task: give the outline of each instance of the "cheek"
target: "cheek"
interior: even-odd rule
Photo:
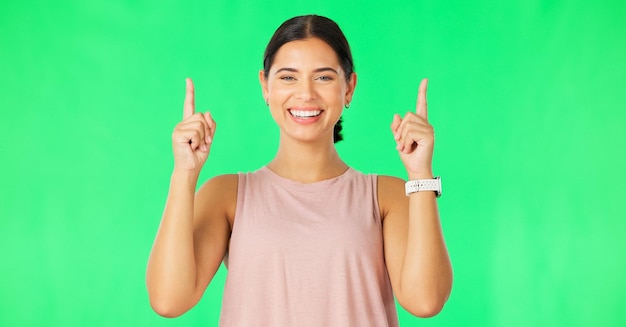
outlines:
[[[326,88],[323,90],[324,98],[328,101],[334,103],[338,103],[342,104],[344,100],[345,90],[346,89],[340,86],[334,86],[332,87]]]
[[[268,88],[268,90],[270,98],[280,100],[278,99],[283,99],[287,97],[291,94],[293,93],[293,91],[290,87],[282,85],[275,85],[272,87]]]

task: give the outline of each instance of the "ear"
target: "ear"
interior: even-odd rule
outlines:
[[[357,81],[357,77],[356,73],[352,72],[350,77],[349,82],[348,80],[345,96],[347,104],[348,103],[352,102],[352,99],[354,91],[356,87]]]
[[[263,97],[264,97],[265,101],[267,101],[269,97],[268,83],[266,77],[265,79],[265,74],[263,70],[260,70],[259,73],[259,81],[261,85]]]

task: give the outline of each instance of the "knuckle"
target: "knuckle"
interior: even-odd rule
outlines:
[[[179,125],[177,125],[172,131],[172,137],[178,136],[178,135],[182,133],[182,127]]]
[[[200,121],[196,121],[192,122],[194,123],[194,128],[197,129],[203,129],[205,128],[204,124]]]

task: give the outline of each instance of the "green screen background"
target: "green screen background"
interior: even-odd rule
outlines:
[[[393,114],[413,110],[419,79],[429,77],[429,117],[437,132],[435,173],[443,177],[444,195],[439,201],[442,222],[455,272],[453,292],[442,313],[431,319],[414,318],[399,308],[401,326],[617,326],[626,324],[624,300],[626,232],[625,170],[626,74],[626,4],[622,1],[387,1],[381,2],[309,1],[77,1],[4,1],[0,6],[0,129],[2,133],[0,183],[0,326],[216,326],[226,270],[222,268],[198,305],[179,319],[157,317],[149,305],[144,282],[145,266],[166,198],[172,163],[170,140],[172,128],[181,119],[185,76],[196,80],[197,110],[210,110],[219,125],[214,146],[200,181],[217,174],[254,170],[268,162],[275,154],[278,133],[264,103],[257,80],[265,44],[282,20],[311,12],[331,17],[341,25],[353,49],[359,81],[351,108],[345,112],[345,140],[337,146],[344,159],[357,170],[405,177],[389,128]]]

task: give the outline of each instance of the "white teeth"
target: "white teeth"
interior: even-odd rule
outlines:
[[[312,117],[319,115],[322,112],[318,110],[290,110],[290,112],[293,116],[301,118]]]
[[[290,110],[290,112],[294,117],[301,118],[305,118],[318,116],[321,112],[320,110]]]

